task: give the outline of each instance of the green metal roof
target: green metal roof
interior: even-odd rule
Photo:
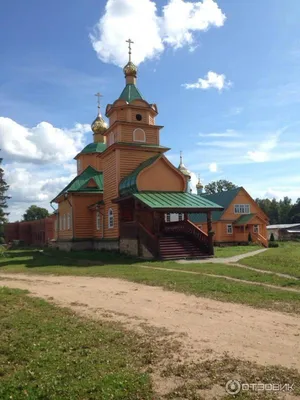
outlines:
[[[166,151],[171,149],[157,144],[140,143],[128,142],[116,142],[116,144],[124,146],[132,147],[149,148],[158,149],[162,149]]]
[[[103,193],[103,173],[96,170],[93,167],[89,166],[79,175],[74,178],[52,201],[53,202],[60,196],[65,193],[69,192],[92,193]],[[92,178],[95,182],[97,187],[87,187],[88,183]]]
[[[134,84],[127,84],[120,96],[119,99],[122,99],[129,103],[137,99],[143,99],[141,94],[137,88]]]
[[[91,143],[89,144],[82,150],[80,154],[97,153],[102,153],[107,147],[108,146],[104,143],[96,142],[98,143]]]
[[[249,222],[256,214],[253,214],[249,213],[251,214],[241,215],[235,222],[234,220],[234,225],[243,225]]]
[[[151,165],[160,157],[160,154],[150,158],[139,165],[131,174],[127,176],[120,182],[119,189],[120,195],[122,196],[137,192],[137,190],[136,181],[139,174],[142,170]]]
[[[238,192],[243,188],[239,187],[238,188],[222,192],[209,195],[210,194],[203,194],[199,196],[222,206],[225,209],[222,211],[216,211],[212,212],[212,220],[213,222],[218,221],[220,220],[222,216],[226,209],[227,209],[238,193]],[[194,223],[205,223],[207,222],[205,214],[191,214],[193,215],[189,215],[189,219]]]
[[[208,210],[213,209],[222,209],[222,207],[202,197],[192,194],[184,192],[141,192],[139,193],[135,193],[133,196],[148,206],[153,209],[159,209],[172,211],[173,210],[179,209],[183,211],[185,210],[198,209]]]

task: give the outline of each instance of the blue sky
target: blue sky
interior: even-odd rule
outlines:
[[[72,159],[83,146],[93,140],[89,127],[96,114],[96,99],[93,94],[99,91],[103,94],[103,108],[119,96],[124,86],[124,78],[121,68],[126,59],[126,38],[131,37],[136,42],[133,46],[133,61],[139,64],[138,86],[145,99],[158,105],[159,115],[157,122],[165,127],[161,132],[161,143],[172,148],[167,157],[177,165],[181,149],[184,154],[184,163],[195,174],[201,173],[204,184],[217,179],[227,179],[245,187],[253,197],[300,197],[300,143],[298,138],[300,129],[300,43],[299,0],[266,0],[259,2],[232,0],[206,0],[189,2],[182,0],[128,0],[90,1],[74,0],[43,2],[35,0],[13,1],[1,4],[0,23],[2,34],[0,38],[1,57],[0,72],[0,144],[7,181],[11,185],[10,220],[19,219],[29,205],[34,203],[49,208],[49,201],[75,175],[75,164]]]

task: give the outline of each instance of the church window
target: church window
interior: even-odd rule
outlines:
[[[99,232],[100,231],[101,221],[101,219],[100,212],[97,212],[96,215],[96,228]]]
[[[63,230],[67,229],[66,228],[66,215],[64,215],[63,218]]]
[[[77,159],[77,173],[79,174],[81,171],[81,160],[79,159]]]
[[[68,213],[67,218],[67,229],[70,230],[71,228],[71,215],[72,214]]]
[[[133,140],[139,142],[146,142],[146,135],[144,130],[140,128],[138,128],[134,130],[133,135]]]
[[[184,220],[184,214],[182,213],[180,213],[178,217],[179,222],[180,221]]]
[[[166,218],[166,222],[170,222],[171,220],[171,214],[169,213],[167,213],[165,217]]]
[[[110,208],[108,212],[108,228],[113,228],[114,226],[114,219],[113,210]]]
[[[136,120],[138,121],[142,121],[142,115],[140,114],[136,114]]]

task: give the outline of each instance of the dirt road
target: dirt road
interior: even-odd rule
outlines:
[[[152,287],[116,279],[87,277],[51,276],[0,274],[0,286],[6,286],[12,288],[28,289],[33,295],[50,300],[59,305],[71,308],[82,314],[95,318],[106,318],[124,323],[127,327],[139,330],[141,325],[145,323],[158,328],[164,328],[178,336],[184,345],[187,356],[195,360],[202,360],[209,357],[222,355],[227,351],[230,356],[269,365],[278,364],[283,366],[296,368],[300,371],[300,318],[282,313],[256,309],[246,306],[216,301],[164,290],[158,287]]]

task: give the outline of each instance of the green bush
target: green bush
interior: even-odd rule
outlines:
[[[248,234],[248,242],[250,242],[251,244],[252,240],[252,236],[250,232]]]
[[[270,238],[270,242],[275,242],[274,234],[272,233],[271,232]]]
[[[5,244],[5,240],[4,237],[0,237],[0,245],[1,245]]]
[[[272,248],[278,248],[279,246],[279,244],[273,241],[272,242],[270,238],[269,246],[267,247]]]

